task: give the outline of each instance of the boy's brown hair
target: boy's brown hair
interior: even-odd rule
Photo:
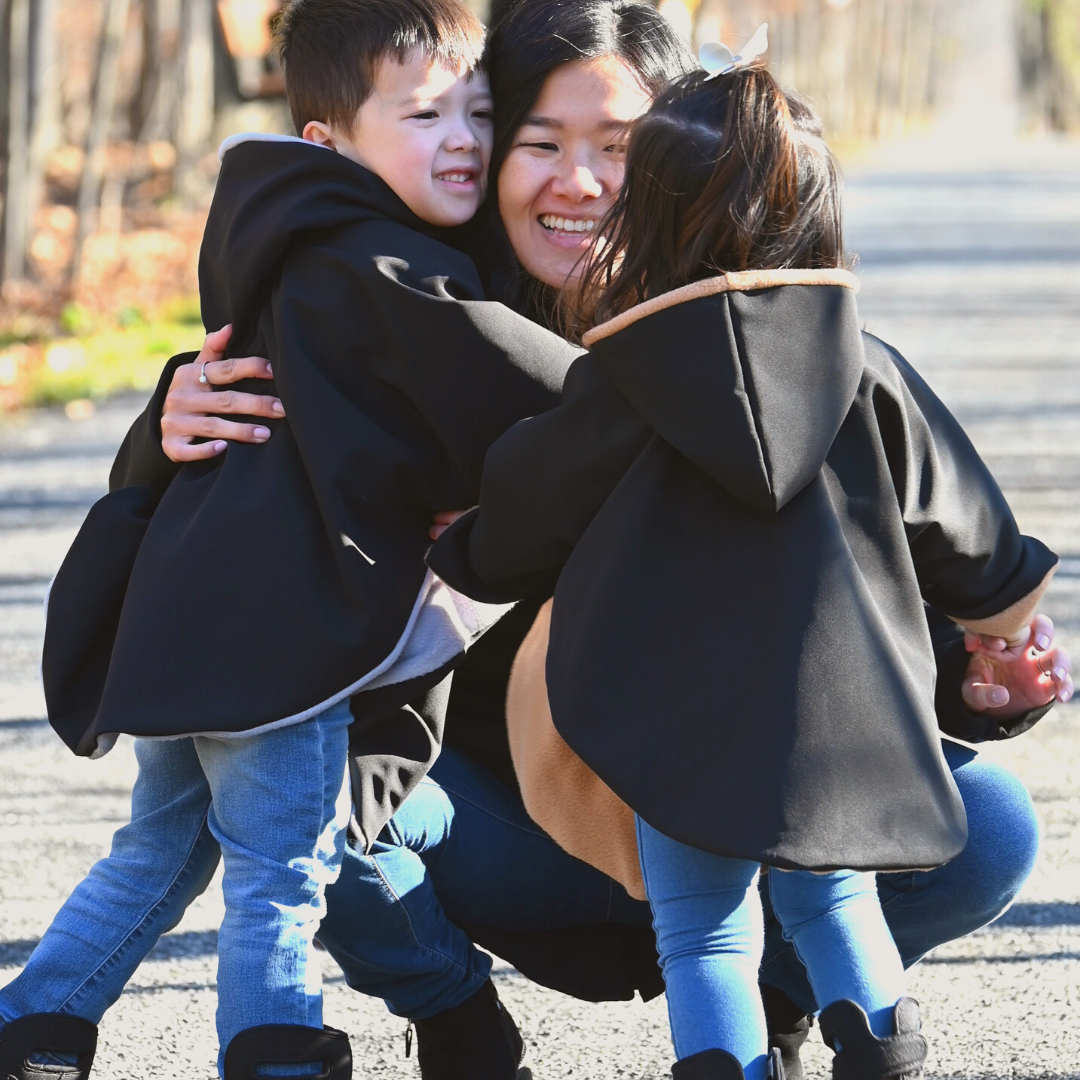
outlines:
[[[373,91],[378,65],[387,57],[402,64],[413,50],[420,49],[431,59],[453,68],[463,63],[472,71],[480,65],[485,33],[482,22],[459,0],[287,0],[271,22],[275,50],[285,69],[286,89],[295,129],[299,135],[309,121],[320,121],[351,132],[358,111]]]

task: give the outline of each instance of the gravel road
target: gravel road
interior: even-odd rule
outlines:
[[[849,246],[860,254],[861,307],[869,329],[901,348],[954,410],[1005,488],[1024,526],[1061,552],[1064,565],[1045,603],[1066,642],[1080,642],[1080,162],[1080,150],[1043,149],[1017,154],[1011,164],[925,173],[900,164],[855,172],[848,188]],[[0,981],[14,976],[67,893],[106,848],[112,831],[126,820],[135,763],[128,743],[97,763],[71,757],[47,727],[38,677],[44,591],[89,506],[104,490],[110,459],[142,401],[118,397],[81,422],[49,409],[0,420]],[[922,1001],[932,1046],[928,1077],[1080,1079],[1080,759],[1080,707],[1059,708],[1029,735],[986,753],[1021,774],[1035,798],[1044,832],[1040,863],[1016,905],[993,927],[935,951],[913,973],[913,993]],[[216,930],[223,909],[218,881],[159,944],[103,1024],[96,1075],[124,1080],[212,1077]],[[534,986],[503,964],[495,970],[501,993],[531,1044],[538,1078],[667,1078],[670,1056],[664,1002],[588,1006]],[[350,991],[325,955],[326,1019],[352,1035],[358,1076],[398,1080],[419,1075],[415,1063],[404,1058],[404,1025],[381,1006]],[[811,1077],[828,1076],[827,1052],[814,1038],[808,1050]]]

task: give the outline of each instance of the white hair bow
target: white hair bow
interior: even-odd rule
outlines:
[[[699,60],[702,66],[709,74],[707,80],[748,66],[768,50],[768,23],[761,25],[750,39],[737,54],[733,54],[729,47],[719,42],[706,42],[699,48]]]

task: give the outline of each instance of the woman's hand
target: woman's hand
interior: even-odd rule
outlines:
[[[227,440],[263,444],[271,435],[270,429],[262,425],[226,420],[215,414],[231,414],[279,419],[285,415],[282,403],[276,397],[214,389],[247,378],[271,379],[273,375],[269,361],[259,357],[223,359],[233,329],[230,325],[206,336],[202,350],[194,363],[179,367],[174,374],[161,416],[162,448],[168,459],[178,463],[209,459],[227,450]],[[195,437],[213,441],[193,443]],[[199,382],[204,370],[207,382]]]
[[[459,511],[450,511],[438,512],[435,516],[433,525],[429,530],[429,534],[432,540],[437,540],[447,528],[469,511],[463,510]]]
[[[965,633],[965,647],[972,654],[962,688],[962,698],[971,712],[989,712],[1004,719],[1013,719],[1055,700],[1066,702],[1073,696],[1074,686],[1070,671],[1070,659],[1066,649],[1053,647],[1054,629],[1052,621],[1044,615],[1037,615],[1030,625],[1027,640],[1011,648],[1004,639]]]

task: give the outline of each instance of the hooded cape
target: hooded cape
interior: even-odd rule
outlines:
[[[161,491],[138,483],[117,487],[93,509],[54,583],[43,665],[51,721],[69,746],[82,755],[102,751],[121,732],[137,735],[238,734],[299,721],[360,690],[401,685],[402,701],[379,700],[386,713],[442,678],[462,650],[495,615],[452,595],[424,567],[433,512],[476,504],[484,451],[514,421],[552,407],[574,349],[500,305],[486,302],[474,266],[413,215],[383,181],[346,158],[297,139],[229,141],[199,260],[204,325],[234,324],[230,356],[263,355],[273,363],[275,380],[240,387],[281,397],[286,411],[264,446],[235,444],[213,461],[184,465]]]
[[[572,366],[558,410],[519,424],[490,449],[478,509],[449,529],[429,553],[429,564],[452,586],[487,601],[506,600],[557,577],[546,683],[555,727],[574,751],[633,809],[658,830],[697,848],[792,869],[903,869],[935,866],[957,855],[967,839],[963,807],[943,759],[934,712],[934,663],[923,600],[961,622],[993,632],[1020,627],[1029,618],[1057,562],[1051,551],[1019,532],[998,487],[953,418],[897,353],[860,330],[850,275],[778,272],[768,276],[732,275],[688,287],[632,310],[586,339],[592,350]]]

